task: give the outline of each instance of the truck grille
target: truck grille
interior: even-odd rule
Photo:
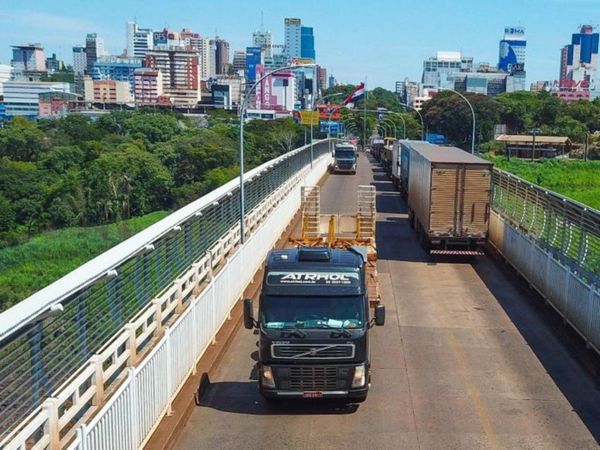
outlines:
[[[317,391],[334,390],[338,388],[337,369],[334,367],[290,367],[289,388],[293,390],[304,391]]]
[[[272,358],[304,359],[331,359],[354,358],[355,348],[354,344],[344,344],[328,345],[318,344],[314,345],[306,344],[274,344],[271,346]]]

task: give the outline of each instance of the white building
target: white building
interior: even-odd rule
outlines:
[[[456,52],[438,51],[436,57],[431,57],[424,61],[423,66],[423,70],[422,83],[425,88],[449,88],[454,89],[454,75],[463,72],[473,72],[473,58],[462,56],[461,52]]]
[[[153,33],[151,29],[147,28],[140,28],[136,22],[127,22],[127,47],[126,52],[128,57],[144,58],[147,52],[153,48]]]
[[[4,83],[10,80],[11,78],[13,68],[9,65],[0,65],[0,96],[4,95],[3,94],[3,87]]]
[[[27,81],[9,80],[4,83],[4,102],[6,109],[6,114],[12,116],[20,116],[37,117],[39,112],[39,94],[50,92],[61,92],[70,93],[70,84],[59,82],[39,82]]]
[[[284,24],[285,24],[284,31],[285,29],[285,43],[284,54],[289,58],[301,58],[301,19],[295,18],[285,18]]]
[[[264,57],[270,58],[273,54],[272,49],[272,34],[270,31],[266,31],[261,29],[262,30],[256,30],[253,34],[252,43],[254,47],[260,47]]]
[[[77,46],[73,48],[73,70],[76,75],[83,75],[87,69],[87,62],[86,51],[85,47]]]
[[[293,111],[296,99],[297,82],[294,72],[282,71],[266,78],[256,87],[256,105],[257,109],[282,111]],[[257,78],[262,77],[266,72],[264,66],[260,65],[257,68]]]

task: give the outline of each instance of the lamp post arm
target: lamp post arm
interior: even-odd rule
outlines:
[[[315,67],[315,64],[299,64],[282,67],[274,70],[260,77],[251,87],[244,96],[244,99],[239,109],[240,123],[240,143],[239,147],[240,169],[240,173],[239,177],[240,185],[239,189],[240,193],[240,244],[243,244],[245,240],[245,209],[244,176],[244,118],[248,100],[255,89],[263,80],[276,73],[283,71],[306,67]]]

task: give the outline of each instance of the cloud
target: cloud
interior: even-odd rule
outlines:
[[[0,22],[6,22],[7,25],[13,26],[22,26],[31,29],[46,30],[56,32],[65,32],[86,33],[92,30],[99,28],[96,24],[82,19],[56,15],[32,11],[14,11],[12,12],[0,11]]]

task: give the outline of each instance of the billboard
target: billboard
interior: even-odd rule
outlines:
[[[343,133],[344,129],[343,122],[333,121],[330,122],[326,121],[321,121],[320,124],[320,132],[323,133],[328,133],[329,131],[329,134],[334,136],[338,134]]]
[[[256,66],[261,64],[261,47],[246,47],[246,78],[250,81],[256,81]]]
[[[318,125],[319,123],[319,112],[317,111],[312,111],[304,110],[302,111],[298,111],[298,113],[300,117],[300,124],[305,125]]]
[[[285,18],[285,25],[291,25],[300,26],[301,24],[301,19],[297,18]]]

